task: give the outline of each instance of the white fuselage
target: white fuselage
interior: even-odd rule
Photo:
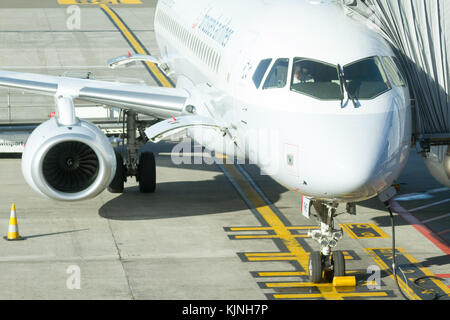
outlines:
[[[174,73],[177,86],[188,91],[199,115],[211,117],[230,129],[224,145],[222,136],[210,132],[206,135],[192,129],[190,133],[197,142],[220,153],[243,155],[281,184],[293,190],[316,199],[341,202],[356,202],[374,197],[393,183],[399,176],[407,161],[411,142],[411,118],[410,99],[407,86],[392,86],[393,80],[388,73],[389,90],[370,99],[360,99],[354,103],[345,96],[342,107],[341,99],[323,100],[292,91],[293,65],[298,57],[319,61],[335,66],[345,66],[368,57],[378,57],[383,64],[381,68],[387,69],[382,57],[395,56],[388,44],[377,34],[345,15],[340,6],[324,1],[318,5],[306,0],[229,0],[225,1],[213,0],[159,0],[156,11],[155,24],[156,38],[163,58]],[[268,89],[263,88],[277,59],[285,59],[287,68],[287,85]],[[254,80],[255,70],[263,59],[272,59],[257,88]],[[236,150],[228,148],[236,143]]]

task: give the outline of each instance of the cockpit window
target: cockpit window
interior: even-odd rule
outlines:
[[[302,58],[294,58],[291,85],[291,91],[300,93],[322,100],[340,100],[342,96],[342,91],[337,66],[314,60]]]
[[[344,76],[346,83],[346,88],[350,96],[357,99],[366,100],[372,99],[390,90],[391,87],[383,68],[379,58],[377,57],[373,57],[365,59],[344,66]]]
[[[402,87],[406,86],[404,78],[398,67],[399,63],[397,59],[393,57],[389,57],[385,56],[387,57],[383,57],[383,61],[386,68],[387,73],[388,73],[392,82],[394,86],[402,86]]]
[[[258,88],[259,89],[261,83],[266,72],[272,61],[272,59],[265,59],[261,61],[256,69],[254,74],[252,78],[254,83],[257,89]]]
[[[263,89],[282,88],[286,87],[288,71],[289,63],[289,59],[285,58],[281,58],[276,60],[264,84]]]

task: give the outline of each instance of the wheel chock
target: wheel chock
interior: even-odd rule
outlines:
[[[356,287],[356,280],[355,276],[348,276],[344,277],[334,277],[333,282],[333,286],[336,287]]]

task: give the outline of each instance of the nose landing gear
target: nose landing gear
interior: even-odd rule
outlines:
[[[309,269],[310,281],[313,283],[318,283],[325,279],[329,281],[336,277],[341,277],[345,276],[345,261],[343,253],[340,251],[331,252],[332,248],[336,247],[338,242],[343,236],[343,231],[334,229],[334,219],[336,216],[337,203],[327,203],[315,201],[313,204],[317,212],[317,216],[320,222],[320,229],[311,231],[310,230],[309,235],[320,244],[321,250],[317,251],[311,253],[309,259]]]

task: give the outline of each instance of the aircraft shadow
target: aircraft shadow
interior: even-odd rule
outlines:
[[[140,193],[137,186],[126,188],[123,194],[105,203],[99,210],[99,215],[104,218],[115,220],[142,220],[163,219],[216,214],[239,211],[248,209],[247,205],[242,200],[230,184],[227,178],[222,174],[218,174],[213,180],[197,181],[186,181],[158,183],[156,192],[152,194],[146,194]]]

